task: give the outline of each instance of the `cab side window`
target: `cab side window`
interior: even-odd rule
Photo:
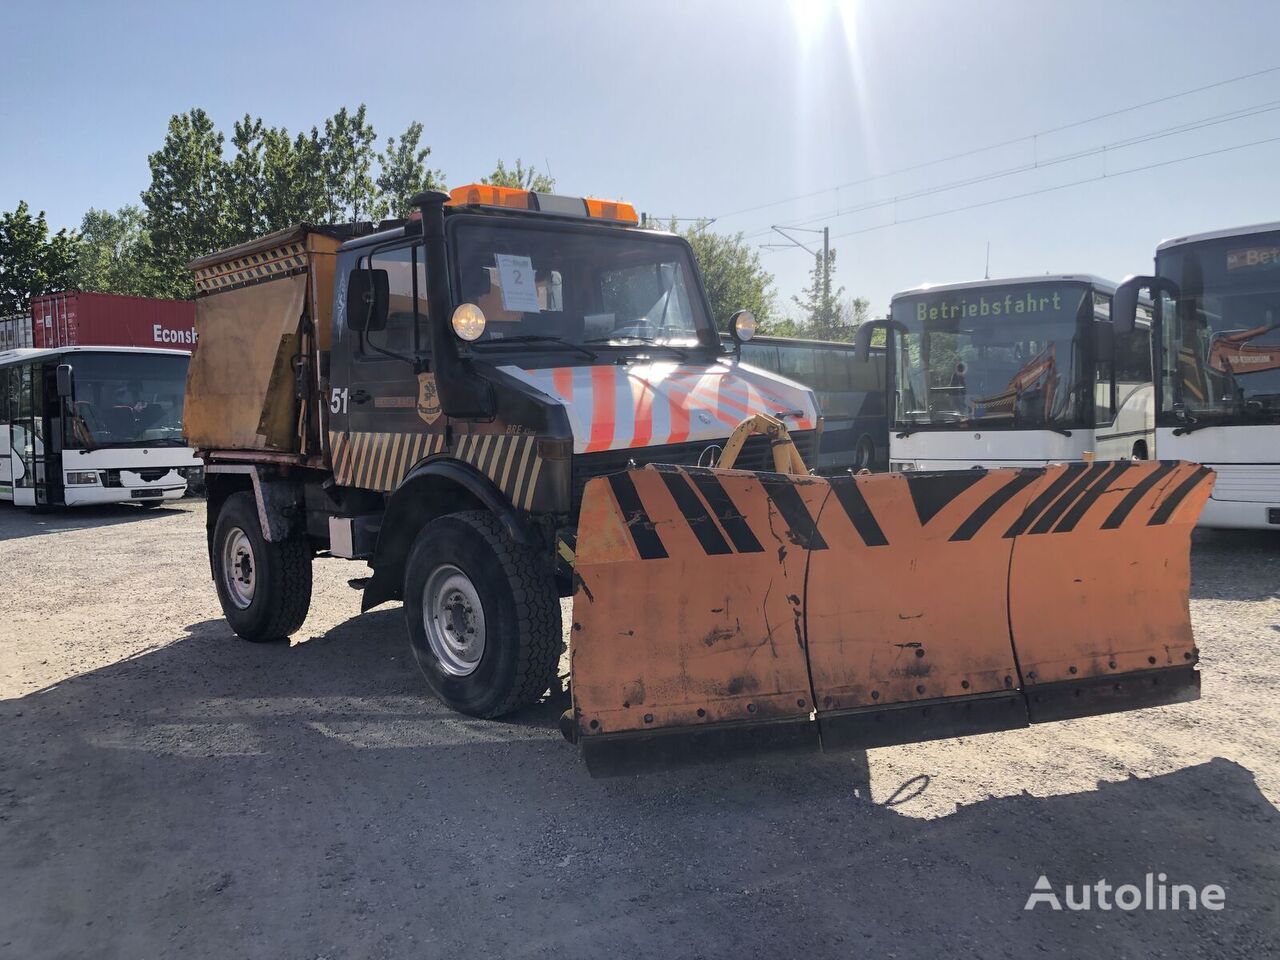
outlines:
[[[368,258],[361,258],[356,270],[386,271],[388,291],[388,306],[385,327],[366,331],[358,340],[357,355],[366,358],[386,358],[384,351],[403,356],[412,356],[415,352],[415,303],[417,320],[416,347],[419,353],[429,352],[429,330],[427,324],[427,295],[425,270],[421,248],[414,246],[374,253],[371,263]]]

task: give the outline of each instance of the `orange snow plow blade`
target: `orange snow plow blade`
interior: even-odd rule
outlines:
[[[573,711],[568,725],[594,776],[781,750],[864,748],[1016,728],[1032,723],[1178,702],[1198,697],[1199,678],[1188,613],[1190,532],[1212,485],[1212,471],[1192,464],[1129,461],[1022,469],[828,478],[667,466],[632,469],[587,483],[576,541],[574,619],[570,645]]]

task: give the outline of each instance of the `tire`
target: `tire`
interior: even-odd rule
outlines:
[[[552,572],[531,548],[512,542],[498,519],[487,511],[468,511],[445,516],[428,523],[416,537],[406,567],[403,604],[413,654],[433,693],[454,711],[488,719],[503,715],[535,702],[553,682],[562,647],[560,607]]]
[[[223,502],[215,526],[211,554],[213,576],[225,618],[239,637],[252,642],[265,642],[285,639],[300,628],[308,612],[312,589],[312,555],[305,537],[295,536],[281,542],[267,543],[262,534],[255,500],[251,492],[237,492]]]

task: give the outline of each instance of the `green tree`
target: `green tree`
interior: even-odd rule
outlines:
[[[191,260],[225,246],[233,233],[226,189],[229,178],[222,152],[224,138],[205,111],[197,108],[171,118],[164,142],[159,150],[148,157],[152,181],[141,197],[147,210],[146,225],[153,247],[153,260],[165,295],[183,297],[191,295],[192,283],[185,265]]]
[[[326,218],[326,202],[323,182],[316,172],[322,168],[323,150],[318,130],[291,138],[286,128],[269,127],[261,120],[246,116],[235,124],[231,142],[236,151],[227,165],[226,189],[228,200],[228,243],[243,242],[266,233],[286,228],[294,224],[319,222]]]
[[[115,212],[91,208],[82,219],[79,233],[80,241],[77,261],[71,273],[71,286],[80,290],[143,296],[162,296],[166,291],[165,279],[159,272],[143,210],[135,205],[127,205]]]
[[[377,197],[372,171],[375,155],[376,132],[366,119],[366,106],[362,103],[355,112],[349,112],[345,106],[325,122],[323,136],[318,141],[320,149],[320,172],[324,190],[325,216],[329,222],[356,221],[372,217]]]
[[[676,231],[674,220],[671,225],[672,232],[680,232],[691,245],[701,274],[714,321],[719,328],[727,331],[729,318],[739,309],[750,309],[760,324],[767,325],[773,320],[775,297],[773,289],[773,276],[761,266],[758,252],[744,240],[743,234],[720,234],[709,230],[707,221],[699,221],[683,231]]]
[[[387,138],[385,150],[378,155],[380,170],[375,182],[379,195],[376,207],[376,216],[380,218],[389,216],[406,217],[413,211],[409,201],[414,195],[425,190],[445,190],[445,181],[443,171],[429,169],[425,164],[431,152],[429,147],[420,146],[423,124],[415,121],[411,123],[399,140],[392,136]]]
[[[843,287],[833,289],[833,279],[836,268],[836,251],[832,248],[825,257],[821,252],[816,255],[814,266],[810,272],[810,282],[798,296],[792,298],[801,311],[800,327],[806,331],[805,335],[817,339],[843,339],[840,329],[842,322],[841,298],[844,292]]]
[[[71,287],[71,273],[78,255],[79,241],[77,235],[62,229],[50,235],[45,213],[41,211],[33,217],[27,203],[21,200],[14,211],[0,213],[0,315],[26,311],[31,297]]]
[[[537,171],[532,167],[525,167],[518,157],[513,168],[506,167],[504,161],[499,159],[494,171],[480,181],[485,184],[549,193],[554,190],[556,181],[551,176]]]
[[[231,142],[235,152],[231,160],[226,163],[224,188],[227,196],[227,242],[234,244],[244,242],[266,231],[266,219],[263,208],[264,162],[263,156],[264,148],[263,139],[265,128],[261,119],[254,119],[247,114],[234,124]]]

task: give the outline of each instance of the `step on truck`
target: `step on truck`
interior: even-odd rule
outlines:
[[[753,334],[754,319],[743,310],[730,319],[735,344],[722,346],[690,247],[681,237],[640,228],[629,204],[479,185],[415,197],[416,216],[382,225],[298,226],[195,261],[198,342],[188,381],[185,431],[207,464],[209,560],[218,598],[233,631],[248,641],[280,640],[299,629],[308,611],[316,555],[364,561],[362,610],[399,600],[414,656],[435,696],[460,713],[495,718],[536,701],[554,685],[567,634],[571,704],[560,725],[596,775],[776,750],[864,747],[1013,728],[1037,722],[1194,699],[1200,687],[1187,609],[1189,533],[1209,488],[1203,470],[1188,464],[1075,464],[943,474],[815,477],[802,468],[815,454],[822,416],[808,388],[742,364],[736,346]],[[573,596],[572,626],[562,633],[560,598]]]

